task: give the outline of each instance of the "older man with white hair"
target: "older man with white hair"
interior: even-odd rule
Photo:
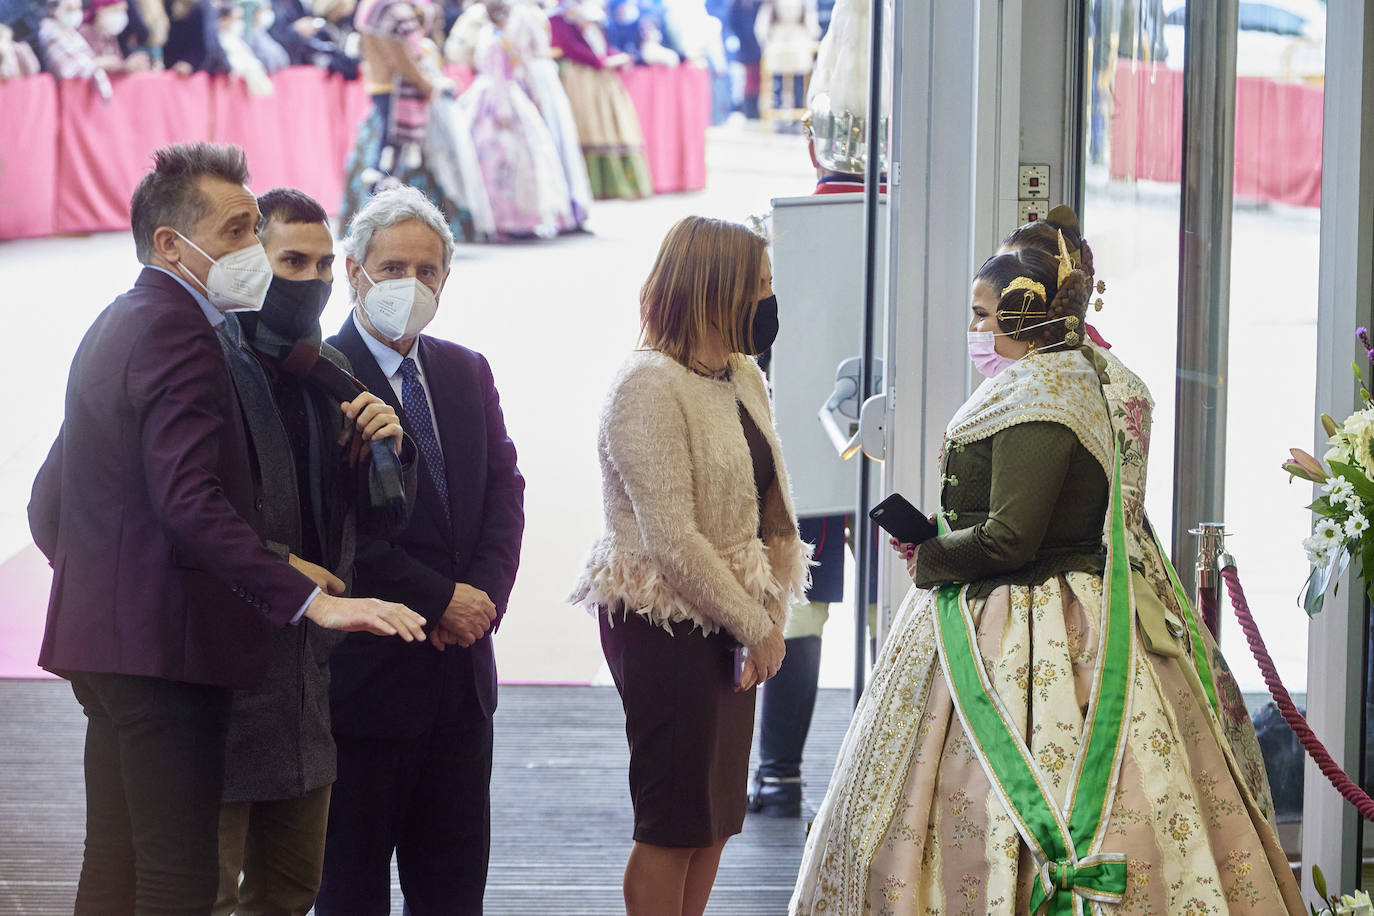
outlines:
[[[434,317],[448,276],[455,241],[441,212],[416,189],[402,186],[379,193],[351,220],[346,267],[354,301],[353,313],[330,343],[347,356],[360,380],[394,406],[420,453],[417,500],[409,524],[397,537],[359,543],[354,592],[407,603],[430,620],[429,641],[399,652],[377,639],[346,639],[332,657],[331,709],[339,762],[326,842],[324,878],[315,911],[322,916],[388,913],[391,857],[396,855],[407,912],[414,914],[481,914],[489,854],[492,717],[496,704],[496,671],[490,636],[502,618],[516,574],[523,531],[523,480],[506,430],[490,367],[481,353],[421,333]]]

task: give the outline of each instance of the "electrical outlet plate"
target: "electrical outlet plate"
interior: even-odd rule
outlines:
[[[1044,218],[1046,208],[1044,202],[1035,200],[1019,200],[1018,207],[1017,225],[1022,225]]]
[[[1024,164],[1019,166],[1019,179],[1018,198],[1022,200],[1044,200],[1050,197],[1050,169],[1048,165],[1028,165]]]

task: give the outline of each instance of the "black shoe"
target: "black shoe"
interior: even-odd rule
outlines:
[[[802,813],[802,793],[803,783],[801,777],[772,777],[756,774],[748,806],[749,813],[778,818],[800,818]]]

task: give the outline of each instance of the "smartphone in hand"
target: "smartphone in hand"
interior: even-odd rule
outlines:
[[[743,668],[745,648],[737,645],[733,651],[733,687],[738,688],[742,685]]]
[[[926,515],[917,509],[912,504],[899,494],[893,493],[873,507],[869,514],[872,520],[901,543],[919,544],[937,536],[938,530]]]

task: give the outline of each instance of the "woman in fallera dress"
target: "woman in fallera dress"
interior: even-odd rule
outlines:
[[[1058,259],[1031,248],[993,257],[980,268],[971,288],[970,356],[986,380],[949,422],[941,455],[943,534],[919,546],[899,545],[915,584],[898,613],[846,739],[824,802],[808,839],[790,913],[834,916],[999,913],[1299,914],[1306,910],[1270,822],[1239,772],[1220,724],[1197,681],[1190,634],[1175,634],[1178,652],[1156,644],[1137,616],[1122,474],[1123,450],[1109,415],[1106,362],[1086,338],[1086,310],[1092,283],[1061,244]]]
[[[644,149],[643,134],[634,105],[616,71],[633,63],[629,56],[609,48],[604,27],[605,13],[601,0],[562,0],[550,17],[552,46],[561,52],[560,74],[575,122],[595,199],[649,197],[653,192]]]
[[[1104,385],[1113,429],[1122,438],[1123,498],[1137,612],[1154,650],[1181,655],[1189,649],[1198,678],[1191,681],[1218,717],[1243,780],[1266,818],[1275,824],[1275,808],[1259,742],[1243,696],[1217,642],[1184,595],[1145,510],[1145,493],[1154,402],[1147,384],[1124,363],[1091,324],[1086,325],[1088,336],[1105,362],[1109,381]],[[1044,219],[1020,226],[1003,240],[998,255],[1030,247],[1052,254],[1057,252],[1061,232],[1072,263],[1096,280],[1094,253],[1081,231],[1077,215],[1067,206],[1053,208]],[[1192,645],[1173,639],[1171,633],[1189,630]],[[1097,291],[1106,292],[1105,284],[1098,282]]]
[[[513,5],[507,0],[484,0],[488,18],[477,38],[473,56],[477,77],[458,102],[459,122],[471,136],[498,234],[507,237],[550,237],[577,226],[572,211],[572,201],[558,153],[543,117],[524,91],[517,75],[523,66],[522,51],[507,32]]]

